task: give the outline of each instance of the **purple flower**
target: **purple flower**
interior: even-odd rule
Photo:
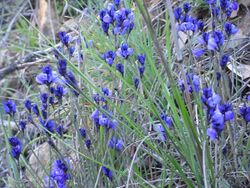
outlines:
[[[58,64],[58,71],[60,75],[65,76],[67,72],[67,61],[64,59],[59,59]]]
[[[167,135],[163,126],[161,125],[163,124],[154,124],[153,127],[153,131],[156,131],[158,134],[157,139],[164,142],[167,140]]]
[[[69,46],[71,47],[67,50],[69,51],[69,55],[72,56],[73,55],[75,51],[75,47],[73,46]]]
[[[187,2],[183,4],[183,9],[185,13],[188,13],[191,9],[192,8],[190,4],[191,3],[187,3]]]
[[[207,136],[211,137],[210,138],[211,141],[212,139],[212,141],[216,139],[217,137],[217,131],[216,130],[212,128],[208,128],[207,131]]]
[[[108,178],[111,182],[113,178],[113,174],[111,170],[110,169],[103,166],[102,167],[102,171],[105,176],[108,177]]]
[[[224,115],[217,109],[212,116],[212,126],[216,131],[221,132],[223,130],[224,126],[224,121],[225,123],[224,119]]]
[[[109,142],[108,147],[112,149],[117,149],[115,150],[121,151],[123,146],[123,141],[114,137],[112,137]]]
[[[120,3],[120,0],[114,0],[114,4],[118,7]]]
[[[179,7],[178,7],[174,9],[174,15],[176,20],[179,21],[181,17],[182,13],[182,9]]]
[[[200,48],[196,48],[198,49],[195,49],[192,51],[193,55],[197,58],[201,57],[205,52],[205,50]]]
[[[116,56],[116,53],[111,50],[109,52],[108,50],[105,54],[104,53],[102,57],[106,62],[107,63],[108,63],[111,67],[113,63]]]
[[[229,60],[229,56],[225,54],[224,54],[221,59],[220,64],[221,67],[224,68],[225,68]]]
[[[60,126],[57,126],[56,131],[58,134],[59,135],[62,137],[63,136],[64,128],[62,125],[58,125]]]
[[[66,46],[68,46],[69,43],[71,39],[70,37],[66,32],[62,31],[58,33],[59,38],[62,43]]]
[[[224,25],[225,32],[226,32],[228,36],[230,36],[235,34],[239,31],[238,30],[235,25],[229,22],[226,22]]]
[[[114,15],[115,22],[113,30],[113,34],[116,35],[123,35],[127,33],[127,32],[130,33],[134,27],[134,16],[133,12],[130,9],[122,8],[121,9],[116,11]]]
[[[122,57],[126,59],[133,54],[134,51],[133,48],[129,48],[128,44],[127,43],[123,43],[117,51],[117,55],[120,57]]]
[[[20,120],[19,123],[19,127],[20,127],[22,131],[24,131],[27,124],[27,121],[23,120]]]
[[[146,56],[145,54],[138,54],[137,59],[140,63],[142,65],[144,65],[145,64]]]
[[[79,130],[81,137],[86,138],[86,129],[84,128],[80,128]]]
[[[5,113],[11,115],[9,116],[14,116],[14,115],[16,112],[16,106],[15,102],[12,101],[12,100],[8,100],[4,102],[3,105],[5,112]]]
[[[183,32],[190,31],[195,31],[196,29],[196,25],[191,22],[184,22],[179,25],[179,30]]]
[[[57,85],[55,89],[55,93],[54,91],[55,95],[59,101],[61,101],[63,96],[66,95],[67,91],[67,89],[60,85]]]
[[[46,104],[48,99],[48,93],[42,93],[40,94],[40,98],[42,102],[42,103]]]
[[[70,175],[68,171],[68,167],[70,164],[69,165],[69,160],[55,160],[53,164],[52,170],[51,170],[50,174],[50,178],[55,181],[58,187],[62,188],[66,188],[67,179],[68,180],[70,179]],[[67,162],[68,164],[64,163]]]
[[[229,103],[225,103],[221,105],[220,104],[219,109],[222,114],[224,114],[224,118],[225,122],[228,121],[233,120],[234,118],[234,114],[232,110],[232,105]]]
[[[213,50],[217,50],[217,44],[213,36],[211,35],[209,35],[208,42],[207,46],[208,50],[215,51]]]
[[[57,74],[56,73],[52,71],[51,67],[48,65],[44,67],[43,66],[42,73],[38,74],[36,77],[36,82],[40,84],[45,84],[49,86],[50,84],[55,83],[59,81],[58,78]]]
[[[27,99],[28,100],[25,100],[24,104],[26,109],[30,112],[31,112],[32,105],[31,101]]]
[[[203,31],[204,27],[204,22],[202,20],[198,20],[197,25],[198,29],[201,31]]]
[[[212,9],[212,13],[214,17],[218,17],[220,13],[220,8],[216,6],[217,7],[213,7]]]
[[[139,78],[135,77],[134,79],[134,83],[136,90],[138,88],[139,84],[140,83]]]
[[[214,108],[220,103],[221,99],[222,98],[218,95],[214,93],[211,97],[208,98],[207,103],[209,107]]]
[[[116,66],[116,70],[118,70],[122,75],[123,77],[124,73],[124,65],[120,63],[117,63]]]
[[[37,105],[38,104],[33,104],[32,107],[33,113],[37,115],[38,117],[40,114],[39,109]]]
[[[173,125],[172,118],[168,116],[164,113],[161,114],[161,119],[164,121],[168,128],[169,128]]]
[[[89,139],[85,140],[85,144],[88,149],[90,149],[91,145],[91,141],[92,140]]]
[[[21,143],[18,138],[13,136],[13,137],[8,138],[9,143],[11,147],[11,153],[12,157],[18,160],[20,155],[22,151],[22,147],[23,148]]]
[[[103,86],[102,91],[104,95],[104,96],[108,96],[108,97],[112,96],[112,91],[107,88],[108,87],[104,87]]]
[[[250,122],[250,108],[248,105],[247,107],[245,103],[243,106],[239,108],[240,115],[243,117],[247,124],[248,123]]]
[[[142,77],[144,73],[145,69],[145,66],[141,66],[138,68],[140,76]]]
[[[42,120],[41,116],[39,119],[40,119],[40,122],[44,128],[48,131],[52,133],[54,132],[55,122],[52,120],[47,120],[49,121],[44,120],[46,121]]]

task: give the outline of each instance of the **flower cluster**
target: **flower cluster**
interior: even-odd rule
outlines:
[[[186,82],[188,88],[187,89],[191,94],[193,91],[198,92],[199,90],[200,83],[200,79],[199,76],[196,75],[191,73],[187,73],[186,76],[186,80],[187,84]],[[180,80],[179,83],[180,88],[182,92],[184,92],[186,88],[185,87],[185,82],[184,80]]]
[[[112,25],[113,26],[112,33],[115,35],[123,35],[127,33],[129,34],[133,29],[134,27],[134,16],[133,12],[129,9],[125,8],[122,8],[118,9],[120,4],[120,1],[114,1],[115,5],[111,3],[108,4],[107,8],[101,10],[99,14],[102,25],[102,28],[105,33],[108,34],[110,26]]]
[[[16,105],[12,100],[8,100],[4,102],[3,105],[5,111],[7,115],[8,113],[10,116],[14,116],[14,115],[16,112]]]
[[[106,128],[107,130],[111,129],[115,129],[115,128],[118,124],[118,122],[114,119],[112,117],[112,112],[108,112],[107,111],[107,107],[106,102],[107,104],[107,98],[111,99],[112,94],[111,89],[110,91],[107,87],[103,87],[102,90],[103,96],[98,95],[100,94],[95,94],[94,97],[94,101],[99,105],[101,105],[102,110],[107,112],[107,113],[108,114],[101,113],[99,109],[95,109],[92,113],[91,115],[91,119],[92,119],[96,127],[98,128],[101,126],[107,127]]]
[[[108,177],[108,178],[111,182],[113,179],[113,174],[112,170],[111,170],[108,168],[104,166],[102,166],[102,171],[105,176]]]
[[[248,106],[245,104],[239,108],[240,115],[244,118],[245,122],[248,123],[250,122],[250,106]]]
[[[198,19],[188,14],[189,13],[191,9],[191,5],[188,3],[184,3],[182,8],[180,7],[176,7],[174,10],[174,14],[175,18],[178,23],[178,30],[183,32],[187,32],[190,31],[195,32],[199,30],[202,31],[204,27],[204,22],[201,20],[196,20]]]
[[[232,107],[230,103],[226,103],[220,104],[221,98],[219,95],[214,93],[211,88],[203,88],[203,92],[201,98],[202,101],[206,108],[207,112],[207,118],[209,123],[211,123],[211,127],[207,129],[207,135],[211,138],[209,139],[214,140],[218,137],[219,133],[223,131],[225,124],[228,121],[230,121],[234,119],[234,114],[232,110]]]
[[[217,0],[205,0],[208,4],[212,6],[212,12],[214,16],[219,16],[220,11],[221,9],[222,13],[226,15],[226,17],[230,17],[232,13],[232,12],[238,9],[238,4],[237,2],[233,0],[234,1],[228,0],[220,0],[219,2],[219,6],[217,6],[216,1]]]
[[[11,153],[12,157],[18,160],[20,155],[22,151],[22,147],[23,148],[21,143],[18,138],[13,136],[14,137],[10,137],[8,140],[11,147]]]
[[[225,21],[223,27],[224,28],[220,28],[215,25],[215,22],[212,23],[212,31],[208,32],[203,32],[201,36],[198,41],[198,47],[195,49],[193,51],[194,56],[198,58],[205,54],[206,52],[210,52],[213,53],[217,51],[220,52],[225,42],[225,40],[229,39],[232,35],[235,35],[238,31],[238,30],[235,25],[228,21]],[[217,19],[224,20],[223,18],[219,18],[219,15],[223,16],[223,14],[226,14],[226,18],[229,17],[234,10],[237,10],[238,6],[236,2],[234,1],[224,0],[220,0],[220,7],[216,6],[216,1],[212,0],[207,0],[207,3],[211,5],[212,12],[214,17]],[[220,58],[220,64],[223,69],[227,64],[229,59],[227,54],[223,54]],[[222,11],[221,15],[220,11]]]
[[[70,170],[68,168],[70,164],[68,160],[67,159],[67,164],[65,163],[66,161],[62,160],[55,160],[53,164],[53,166],[51,170],[50,175],[51,180],[55,181],[56,185],[61,188],[66,188],[67,179],[68,181],[71,177],[68,171]],[[48,178],[50,177],[47,177],[47,181],[48,183]],[[55,187],[50,185],[49,187]]]
[[[123,146],[123,141],[120,139],[118,139],[114,137],[112,137],[109,142],[108,147],[109,145],[109,148],[115,149],[119,151],[121,151]]]

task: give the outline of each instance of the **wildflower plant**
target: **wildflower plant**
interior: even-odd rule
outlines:
[[[247,151],[241,157],[235,148],[242,146],[247,149],[249,142],[243,142],[245,133],[237,134],[238,126],[244,126],[244,131],[249,130],[247,126],[250,121],[250,112],[249,101],[245,99],[239,108],[232,96],[232,91],[228,89],[229,85],[226,70],[231,57],[227,44],[238,31],[237,26],[228,18],[239,7],[235,1],[223,0],[203,0],[211,16],[211,20],[198,19],[193,12],[196,3],[184,2],[173,7],[166,5],[165,30],[158,35],[166,38],[165,45],[161,45],[152,24],[148,10],[141,0],[135,0],[136,4],[129,1],[114,0],[103,3],[95,2],[95,8],[89,12],[91,21],[88,27],[79,25],[79,31],[72,34],[61,30],[57,36],[59,44],[56,45],[47,40],[53,48],[50,64],[42,66],[39,73],[33,78],[42,89],[33,96],[25,99],[22,103],[6,100],[2,105],[9,122],[13,120],[18,128],[16,133],[3,127],[5,139],[12,162],[14,178],[21,181],[25,180],[25,173],[30,174],[29,181],[40,187],[126,187],[134,186],[143,187],[171,187],[177,185],[177,179],[188,187],[218,187],[223,182],[231,182],[230,178],[224,176],[228,169],[223,168],[223,164],[233,163],[231,172],[247,168]],[[43,169],[43,177],[38,177],[27,160],[36,154],[32,143],[47,143],[49,147],[50,157]],[[187,39],[186,44],[180,50],[178,39],[185,34]],[[31,125],[37,132],[38,138],[30,136],[28,130]],[[171,42],[169,23],[171,23],[172,35],[176,35],[177,41]],[[241,166],[236,158],[244,160],[245,165]],[[224,156],[226,146],[232,151]]]

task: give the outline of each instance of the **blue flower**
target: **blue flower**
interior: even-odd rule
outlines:
[[[38,74],[36,77],[36,82],[40,84],[45,84],[49,86],[50,84],[55,83],[59,81],[58,78],[57,74],[56,73],[52,71],[51,67],[48,65],[44,67],[43,66],[42,73]]]
[[[18,160],[20,155],[22,151],[22,147],[23,148],[21,143],[17,137],[13,136],[13,137],[8,138],[9,143],[11,147],[11,153],[12,157]]]
[[[24,104],[26,109],[30,112],[31,112],[32,105],[31,101],[27,99],[28,100],[25,100]]]
[[[220,113],[221,112],[224,116],[225,123],[227,121],[233,120],[234,118],[234,114],[232,110],[232,105],[229,103],[225,103],[219,106]]]
[[[140,76],[142,77],[144,73],[145,69],[145,66],[141,66],[138,68]]]
[[[161,125],[163,124],[154,124],[153,127],[153,131],[156,131],[158,133],[157,138],[159,140],[165,142],[167,139],[167,135],[163,126]]]
[[[114,4],[118,7],[120,3],[120,0],[114,0]]]
[[[184,22],[179,25],[179,30],[183,32],[189,31],[193,31],[193,33],[196,29],[196,25],[191,22]]]
[[[122,75],[123,77],[124,73],[124,65],[120,63],[117,63],[116,66],[116,70],[118,70]]]
[[[108,63],[111,67],[113,63],[116,56],[116,53],[111,50],[107,51],[105,54],[104,53],[102,57],[106,62],[107,63]]]
[[[134,16],[133,12],[130,9],[122,8],[121,9],[115,12],[114,16],[115,22],[113,30],[113,34],[116,35],[123,35],[127,33],[127,32],[130,33],[134,27]]]
[[[113,178],[113,174],[111,170],[110,169],[103,166],[102,167],[102,171],[105,176],[108,177],[108,178],[111,182]]]
[[[135,77],[134,80],[134,85],[136,89],[138,88],[139,84],[140,83],[139,78]]]
[[[73,55],[75,51],[75,47],[73,46],[69,46],[71,47],[67,50],[69,51],[69,55],[72,56]]]
[[[64,59],[59,59],[58,64],[58,71],[60,75],[65,76],[67,72],[67,61]]]
[[[127,43],[123,43],[117,51],[117,55],[120,57],[122,57],[126,59],[133,54],[134,51],[133,48],[129,48],[128,44]]]
[[[8,100],[4,102],[3,105],[5,112],[5,113],[11,115],[9,116],[14,116],[14,115],[16,112],[16,106],[15,102],[12,101],[12,100]]]
[[[220,64],[221,67],[224,68],[225,68],[229,60],[229,56],[225,54],[224,54],[221,59]]]
[[[44,128],[48,131],[52,133],[54,132],[55,124],[56,123],[52,120],[47,120],[49,121],[44,120],[46,121],[42,120],[41,116],[40,118],[39,116],[40,122]]]
[[[161,114],[161,119],[164,121],[168,128],[169,128],[173,125],[172,118],[168,116],[164,113]]]
[[[215,140],[217,138],[217,134],[218,135],[216,130],[212,128],[208,128],[207,131],[207,136],[209,136],[211,141]]]
[[[19,127],[20,127],[22,131],[24,131],[27,124],[27,121],[23,120],[20,120],[19,123]]]
[[[114,137],[112,137],[109,142],[108,147],[113,149],[117,149],[115,150],[121,151],[123,147],[123,141]]]
[[[142,65],[144,65],[145,64],[146,56],[145,54],[138,54],[137,59],[140,63]]]
[[[57,126],[56,131],[58,134],[59,135],[62,137],[63,136],[64,128],[62,125],[58,125],[60,126]]]
[[[191,9],[192,8],[190,4],[191,3],[187,3],[187,2],[183,4],[183,9],[185,13],[188,13]]]
[[[79,130],[81,137],[86,138],[86,129],[84,128],[80,128]]]
[[[212,116],[212,126],[217,132],[221,132],[223,130],[225,121],[224,120],[224,116],[217,108],[216,110]]]
[[[215,94],[212,95],[212,96],[208,98],[207,103],[209,107],[214,108],[220,103],[221,99],[221,97],[219,95]]]
[[[203,31],[204,27],[204,22],[202,20],[198,20],[197,24],[197,28],[201,31]]]
[[[230,36],[235,34],[239,31],[238,30],[235,25],[229,22],[226,22],[224,25],[225,32],[226,32],[228,36]]]
[[[71,39],[70,37],[66,32],[62,31],[63,32],[59,32],[58,35],[61,42],[66,46],[68,46],[69,43]]]
[[[60,85],[57,85],[54,92],[55,94],[55,95],[59,101],[61,101],[63,96],[66,95],[67,91],[67,89]]]
[[[208,99],[211,97],[212,97],[213,93],[211,88],[203,88],[203,93],[201,97],[202,102],[205,104],[207,104]]]
[[[42,102],[42,103],[46,104],[48,100],[48,93],[42,93],[40,94],[40,98]]]
[[[89,139],[85,140],[85,144],[88,149],[90,149],[91,145],[91,141],[92,140]]]
[[[70,176],[69,172],[68,167],[70,164],[69,165],[69,160],[55,160],[53,164],[52,170],[51,170],[50,174],[50,178],[55,181],[58,187],[62,188],[66,188],[67,179],[68,180],[69,180],[71,176]],[[67,162],[68,164],[64,163]]]
[[[250,122],[250,106],[246,106],[246,104],[243,105],[243,106],[239,108],[240,115],[243,117],[247,124],[248,123]]]
[[[35,115],[36,114],[38,117],[40,114],[39,109],[37,105],[38,104],[33,104],[32,107],[32,109]]]
[[[196,48],[198,49],[195,49],[192,51],[193,55],[197,58],[201,57],[205,52],[205,50],[200,48]]]
[[[178,7],[174,9],[174,15],[176,20],[179,21],[181,17],[182,13],[182,9],[179,7]]]

